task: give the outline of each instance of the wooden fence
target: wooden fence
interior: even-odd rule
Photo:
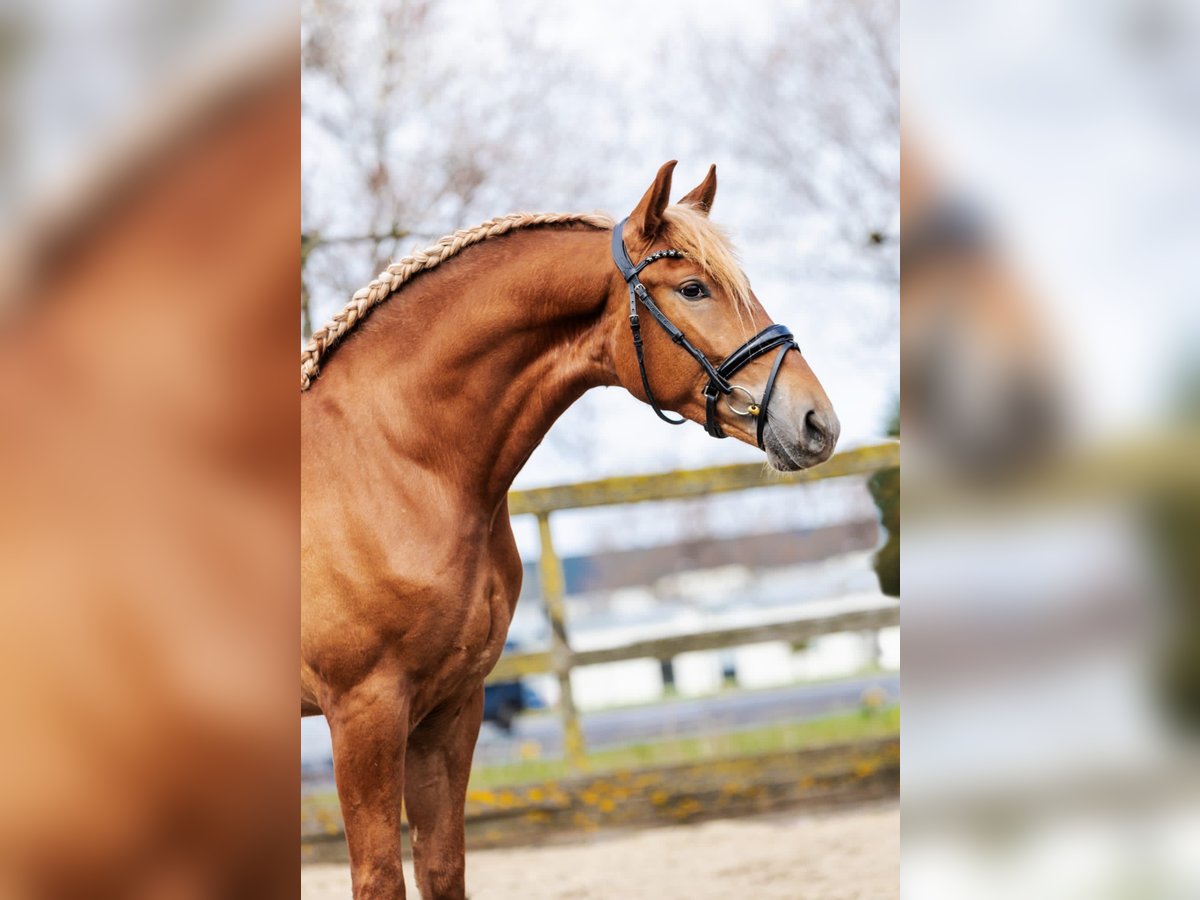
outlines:
[[[550,625],[551,643],[550,650],[503,656],[489,677],[490,682],[511,680],[525,675],[553,672],[559,682],[565,756],[575,770],[585,768],[586,750],[571,687],[571,672],[574,667],[624,660],[650,658],[666,661],[683,652],[733,647],[767,641],[802,642],[818,635],[849,631],[873,631],[899,624],[899,604],[884,600],[877,606],[787,622],[647,640],[618,647],[576,651],[571,648],[567,637],[564,570],[552,538],[550,515],[560,510],[699,497],[716,493],[803,484],[825,479],[864,475],[900,466],[899,443],[888,442],[840,452],[818,468],[787,474],[773,473],[756,463],[610,479],[512,492],[509,496],[510,514],[537,516],[540,540],[539,572],[542,596]]]

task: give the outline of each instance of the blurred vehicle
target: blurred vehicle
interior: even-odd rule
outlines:
[[[539,695],[520,680],[504,681],[485,685],[483,721],[492,722],[504,732],[510,734],[517,716],[526,710],[544,708],[546,703]],[[516,643],[510,641],[505,644],[505,653],[517,652]]]

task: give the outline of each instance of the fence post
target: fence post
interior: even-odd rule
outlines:
[[[560,713],[562,720],[565,758],[573,769],[580,771],[586,767],[586,750],[571,688],[572,652],[567,639],[565,603],[565,577],[562,564],[554,548],[548,512],[537,513],[541,550],[539,562],[541,590],[551,628],[551,660],[560,688]]]
[[[871,629],[863,633],[866,644],[870,669],[878,671],[882,665],[882,657],[881,634],[880,629]]]

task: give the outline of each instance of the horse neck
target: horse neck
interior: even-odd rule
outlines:
[[[329,362],[312,390],[312,412],[338,424],[321,432],[326,439],[341,440],[349,452],[374,454],[384,479],[407,491],[418,468],[441,498],[451,494],[490,514],[503,500],[515,476],[557,418],[590,387],[617,383],[603,325],[613,274],[606,232],[575,229],[532,229],[482,243],[420,276],[382,304]]]

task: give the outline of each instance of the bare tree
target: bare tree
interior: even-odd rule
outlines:
[[[781,3],[771,12],[772,33],[765,39],[743,35],[707,41],[700,67],[703,99],[718,126],[709,138],[724,143],[745,162],[757,163],[780,207],[825,220],[830,233],[819,262],[809,271],[831,277],[864,277],[898,285],[899,169],[899,96],[896,0],[815,0],[802,4]]]
[[[532,7],[510,9],[499,32],[489,34],[489,46],[475,48],[465,41],[453,7],[426,0],[354,3],[343,0],[307,0],[303,18],[303,124],[302,329],[308,330],[403,250],[497,214],[525,207],[547,208],[549,201],[570,209],[589,188],[592,170],[577,150],[584,114],[572,101],[570,85],[587,76],[549,48],[530,45]],[[478,51],[464,59],[464,46]]]

